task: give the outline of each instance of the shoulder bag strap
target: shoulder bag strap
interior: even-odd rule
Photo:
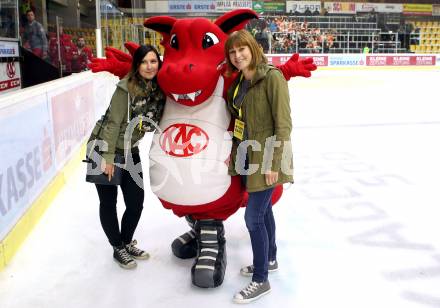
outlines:
[[[100,137],[101,131],[102,131],[102,127],[106,124],[107,120],[108,113],[110,109],[110,106],[109,106],[106,111],[104,115],[103,119],[97,133],[96,137],[93,142],[93,144],[90,148],[89,152],[86,155],[86,159],[82,161],[85,162],[90,162],[90,157],[92,153],[94,150],[96,143],[96,139],[97,141]]]

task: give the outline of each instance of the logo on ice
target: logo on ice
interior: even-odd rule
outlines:
[[[160,139],[160,145],[163,151],[169,155],[177,157],[187,157],[195,155],[201,152],[208,146],[209,140],[207,133],[200,128],[194,125],[181,123],[179,124],[174,124],[165,129],[165,131],[161,134]]]

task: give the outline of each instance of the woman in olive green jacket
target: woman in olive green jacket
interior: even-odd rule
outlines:
[[[107,147],[102,154],[102,172],[107,175],[109,183],[101,184],[95,184],[100,200],[100,220],[104,231],[110,243],[113,247],[113,258],[123,268],[132,268],[136,266],[135,259],[146,259],[150,256],[144,251],[136,247],[137,242],[132,238],[140,218],[143,207],[144,195],[141,163],[137,143],[148,131],[154,131],[154,124],[160,120],[163,112],[165,101],[165,96],[157,84],[156,77],[161,65],[160,57],[156,49],[149,45],[142,45],[134,52],[131,70],[127,76],[119,82],[110,102],[110,106],[102,120],[98,122],[93,131],[90,140],[103,140]],[[109,184],[115,172],[115,163],[119,162],[114,158],[119,155],[125,158],[126,165],[121,171],[121,181],[120,185],[124,198],[126,208],[121,221],[121,229],[119,225],[116,207],[117,200],[118,186]]]
[[[272,211],[271,198],[274,186],[293,181],[292,155],[290,137],[292,126],[290,114],[289,94],[286,80],[281,73],[275,67],[268,65],[261,48],[249,32],[241,30],[230,35],[225,45],[225,50],[229,71],[239,71],[238,77],[228,91],[228,106],[234,119],[234,137],[229,171],[230,175],[241,175],[246,186],[249,196],[245,214],[246,225],[250,234],[253,253],[253,265],[243,267],[240,272],[246,276],[252,276],[252,282],[233,297],[236,303],[247,303],[257,299],[270,291],[270,285],[268,281],[268,272],[278,270],[278,264],[276,259],[275,222]]]

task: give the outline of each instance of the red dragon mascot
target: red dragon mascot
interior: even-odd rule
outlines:
[[[192,284],[206,289],[222,285],[226,268],[226,243],[223,221],[238,210],[246,201],[247,197],[239,177],[232,177],[227,174],[231,143],[230,127],[231,119],[225,100],[226,91],[236,76],[224,77],[225,65],[224,45],[229,33],[243,28],[249,20],[259,16],[253,11],[248,9],[238,9],[222,15],[214,23],[204,18],[194,18],[178,19],[168,16],[159,16],[146,19],[143,26],[158,32],[163,36],[164,60],[162,67],[158,74],[158,83],[167,96],[164,113],[150,151],[150,186],[165,208],[170,209],[179,217],[185,217],[192,229],[178,237],[171,245],[174,255],[180,258],[196,258],[191,269]],[[284,65],[279,68],[287,79],[294,76],[309,77],[316,68],[311,58],[299,60],[297,53]],[[95,71],[106,70],[122,76],[128,71],[130,65],[115,65],[121,55],[116,52],[112,55],[112,49],[108,49],[107,60],[96,59],[91,67]],[[279,187],[274,194],[273,203],[280,197],[283,188]]]

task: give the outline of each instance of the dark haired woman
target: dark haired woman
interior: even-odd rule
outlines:
[[[133,268],[137,265],[134,259],[149,259],[148,253],[136,247],[137,242],[132,238],[140,218],[143,207],[144,196],[142,172],[137,144],[146,132],[154,130],[155,125],[161,118],[165,102],[165,96],[157,84],[156,76],[161,66],[160,55],[154,47],[142,45],[134,52],[131,70],[118,84],[111,100],[109,109],[101,123],[96,125],[92,133],[93,137],[104,141],[109,147],[102,153],[103,161],[101,168],[110,181],[115,171],[115,154],[123,155],[126,163],[122,171],[122,178],[120,186],[122,191],[126,208],[121,221],[121,228],[119,229],[116,204],[117,202],[118,186],[95,184],[100,201],[100,220],[104,231],[110,243],[113,247],[113,258],[122,267],[128,269]],[[99,136],[95,135],[99,131]],[[103,127],[99,130],[99,126]]]

